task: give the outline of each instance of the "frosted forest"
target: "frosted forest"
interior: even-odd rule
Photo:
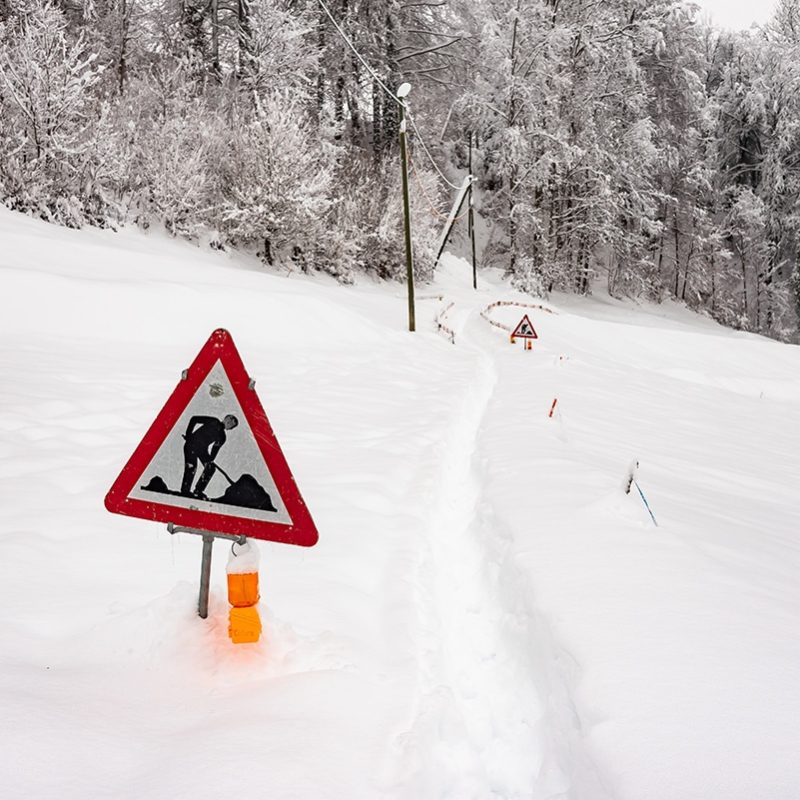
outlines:
[[[346,283],[360,274],[401,281],[405,274],[398,135],[399,106],[390,90],[409,82],[411,208],[417,277],[423,281],[432,275],[437,241],[472,152],[477,210],[486,232],[479,251],[480,265],[502,267],[521,290],[543,297],[555,290],[658,300],[674,298],[728,326],[797,342],[800,305],[800,0],[780,0],[769,24],[746,32],[720,32],[704,22],[697,8],[677,0],[429,0],[0,0],[0,201],[14,210],[70,227],[160,226],[203,247],[243,249],[282,269],[325,272]]]

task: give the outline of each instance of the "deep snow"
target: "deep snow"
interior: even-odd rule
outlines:
[[[528,302],[489,271],[473,292],[469,266],[449,256],[432,287],[419,288],[417,334],[406,332],[404,287],[380,284],[340,287],[321,277],[265,273],[256,263],[149,234],[64,230],[0,210],[2,413],[0,417],[0,785],[3,797],[42,800],[202,798],[566,798],[584,800],[793,800],[800,796],[800,664],[799,611],[800,349],[731,331],[670,304],[651,306],[556,295],[552,315],[528,311],[540,337],[527,353],[479,314],[496,299]],[[201,542],[187,535],[170,536],[163,525],[107,514],[102,498],[199,348],[217,326],[231,331],[321,535],[311,549],[260,542],[263,637],[259,644],[234,646],[227,640],[226,544],[215,545],[209,619],[195,616]],[[655,528],[637,494],[621,490],[633,458],[640,460],[638,480],[659,523]],[[435,331],[434,318],[449,303],[455,346]],[[501,306],[491,317],[515,325],[524,310]]]

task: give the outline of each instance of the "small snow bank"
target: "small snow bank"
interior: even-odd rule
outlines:
[[[352,292],[331,282],[302,275],[287,278],[262,269],[255,259],[202,249],[157,232],[144,234],[135,229],[77,231],[49,225],[0,208],[0,238],[4,242],[0,258],[0,276],[10,295],[22,301],[8,304],[3,316],[4,330],[15,331],[49,331],[56,322],[62,337],[83,341],[82,349],[89,349],[94,338],[114,345],[116,354],[125,349],[135,331],[135,344],[148,358],[159,349],[176,355],[184,348],[184,358],[190,358],[197,344],[216,327],[232,327],[239,338],[267,339],[272,347],[305,347],[336,349],[378,336],[383,327],[355,311],[344,315],[336,302],[327,302],[325,288],[334,294]],[[403,308],[397,308],[390,316],[397,319],[396,330],[402,330]],[[318,286],[318,291],[304,292],[302,286]],[[37,297],[35,305],[27,303],[29,297]],[[278,302],[264,303],[267,295]]]

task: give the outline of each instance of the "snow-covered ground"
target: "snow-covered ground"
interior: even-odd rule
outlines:
[[[36,800],[161,800],[245,797],[287,800],[566,798],[577,800],[796,800],[800,795],[800,349],[723,329],[672,305],[636,306],[604,298],[553,297],[554,315],[528,309],[540,337],[529,353],[479,316],[495,300],[527,301],[490,272],[473,292],[468,265],[450,257],[432,287],[419,288],[417,334],[406,332],[405,288],[394,285],[339,287],[326,279],[265,273],[256,264],[152,235],[59,229],[3,210],[0,214],[0,360],[3,382],[0,425],[0,796]],[[256,646],[228,641],[224,543],[215,546],[209,619],[196,617],[201,542],[159,524],[107,514],[103,496],[198,350],[217,326],[231,331],[318,527],[321,541],[312,549],[260,542],[263,638]],[[622,484],[631,459],[640,460],[639,482],[659,525],[654,526],[636,490],[624,495]],[[445,320],[457,332],[454,346],[436,332],[437,293],[456,303]],[[522,308],[494,308],[493,320],[515,325]]]

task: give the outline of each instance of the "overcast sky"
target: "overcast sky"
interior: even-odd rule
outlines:
[[[775,5],[775,0],[693,0],[710,14],[715,24],[719,27],[738,29],[746,29],[754,22],[761,24],[768,20]]]

